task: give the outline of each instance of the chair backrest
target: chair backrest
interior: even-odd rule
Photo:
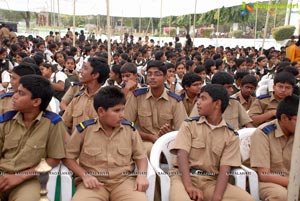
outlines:
[[[268,89],[269,89],[268,85],[261,85],[263,86],[259,86],[256,90],[256,97],[263,95],[268,94]]]
[[[154,170],[156,166],[157,167],[160,167],[160,157],[161,153],[163,153],[166,159],[168,164],[168,169],[173,168],[172,161],[174,155],[170,153],[170,151],[169,150],[173,143],[178,132],[179,131],[173,131],[168,133],[167,133],[160,137],[154,144],[151,151],[150,158],[150,162],[153,166]]]
[[[242,161],[246,161],[249,157],[250,147],[250,137],[254,132],[257,129],[255,128],[243,128],[239,130],[238,131],[240,142],[240,149]]]

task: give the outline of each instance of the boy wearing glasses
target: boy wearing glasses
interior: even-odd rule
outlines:
[[[273,88],[274,92],[271,95],[269,94],[259,96],[253,103],[250,108],[248,113],[251,118],[252,118],[253,122],[256,126],[258,126],[265,122],[272,120],[276,118],[276,109],[280,101],[284,99],[284,98],[293,94],[294,87],[296,83],[296,79],[295,78],[291,73],[285,72],[281,72],[277,74],[276,73],[274,80],[274,84]]]
[[[133,122],[137,124],[138,131],[142,138],[147,149],[148,156],[149,156],[153,143],[161,136],[173,130],[178,130],[182,122],[187,116],[185,109],[180,96],[171,92],[164,87],[164,83],[166,78],[167,69],[164,63],[160,61],[150,61],[147,66],[147,81],[150,88],[139,88],[130,93],[125,106],[125,119]]]

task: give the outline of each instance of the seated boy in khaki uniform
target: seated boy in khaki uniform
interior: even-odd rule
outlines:
[[[35,75],[26,75],[20,78],[18,89],[14,94],[12,100],[14,111],[8,111],[0,116],[0,169],[1,173],[0,180],[0,200],[17,201],[38,201],[40,198],[40,185],[36,176],[35,167],[38,165],[42,158],[46,158],[47,163],[53,167],[57,165],[61,159],[65,157],[64,144],[64,139],[66,132],[64,124],[61,120],[60,116],[51,112],[45,111],[53,95],[53,89],[49,81],[41,76]]]
[[[170,200],[175,201],[180,201],[195,200],[199,201],[206,200],[215,201],[219,200],[228,201],[242,201],[255,200],[247,192],[239,188],[228,183],[229,175],[232,167],[236,167],[241,165],[241,159],[239,145],[239,138],[235,134],[232,128],[222,119],[222,114],[225,110],[229,101],[229,97],[227,91],[223,86],[215,84],[203,86],[197,103],[197,107],[200,117],[194,117],[185,120],[181,127],[175,140],[174,145],[170,151],[178,155],[175,164],[175,170],[170,172],[171,178]]]
[[[148,181],[146,177],[147,165],[147,160],[146,151],[140,136],[137,131],[133,123],[123,119],[124,117],[125,97],[118,87],[112,86],[108,86],[101,89],[94,97],[94,107],[98,114],[98,118],[84,121],[77,125],[66,148],[66,158],[64,161],[65,165],[75,173],[78,177],[78,183],[77,190],[72,200],[75,201],[89,200],[114,201],[120,200],[137,201],[135,200],[143,201],[147,200],[145,192],[148,187]],[[136,163],[138,171],[133,173]],[[76,162],[77,158],[79,163]]]
[[[264,200],[280,201],[287,200],[287,188],[289,180],[289,175],[291,164],[291,156],[293,147],[294,137],[296,125],[297,113],[299,102],[299,97],[295,95],[288,96],[281,101],[278,106],[276,115],[277,119],[266,123],[257,128],[251,138],[250,157],[251,167],[257,168],[259,179],[259,190],[260,198]]]

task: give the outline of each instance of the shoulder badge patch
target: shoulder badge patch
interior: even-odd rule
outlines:
[[[143,94],[147,93],[149,90],[148,88],[137,88],[139,89],[135,89],[133,92],[134,96],[136,97]]]
[[[6,112],[0,115],[0,123],[3,123],[9,120],[10,120],[16,115],[17,111],[9,111],[7,112]]]
[[[274,124],[270,124],[272,125],[268,125],[263,128],[262,129],[263,132],[267,135],[271,132],[275,130],[276,129],[276,125]]]
[[[42,116],[51,120],[51,123],[55,124],[62,120],[61,116],[53,112],[49,111],[45,111]]]
[[[135,126],[134,122],[129,121],[125,119],[124,118],[121,122],[122,125],[126,125],[130,126],[133,130],[134,132],[136,129],[136,124]]]
[[[2,99],[6,97],[12,97],[14,94],[14,92],[7,92],[3,94],[0,96],[1,100]]]
[[[91,120],[86,120],[82,122],[77,125],[76,124],[76,128],[80,134],[85,128],[86,128],[91,125],[95,124],[96,123],[96,119],[89,119]]]
[[[184,120],[186,122],[198,121],[200,118],[200,116],[195,116],[197,117],[191,117]]]
[[[177,100],[177,102],[183,101],[182,100],[182,98],[178,95],[170,91],[167,91],[167,94],[171,97]]]
[[[182,92],[181,96],[180,94],[181,100],[185,100],[184,99],[186,95],[185,91],[183,94]]]
[[[261,100],[262,99],[268,98],[272,96],[268,94],[265,94],[257,97],[257,98]]]
[[[239,136],[237,135],[240,135],[238,133],[230,124],[226,123],[227,126],[229,130],[233,131],[235,135]]]

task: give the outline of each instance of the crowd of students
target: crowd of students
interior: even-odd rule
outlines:
[[[299,98],[299,76],[300,64],[287,59],[284,46],[279,50],[272,48],[265,50],[258,50],[253,47],[224,47],[204,46],[194,47],[189,43],[181,45],[177,39],[174,46],[171,42],[160,47],[147,37],[134,43],[132,36],[121,43],[112,42],[112,61],[108,63],[107,41],[87,40],[68,34],[58,43],[51,34],[45,38],[28,36],[18,36],[15,40],[3,39],[0,46],[1,89],[0,106],[0,193],[0,200],[39,200],[39,183],[35,176],[35,167],[42,158],[46,158],[48,163],[53,167],[61,161],[74,173],[77,187],[73,200],[147,200],[145,192],[149,184],[146,178],[147,163],[153,143],[163,135],[174,130],[179,130],[175,143],[171,150],[176,156],[171,176],[170,200],[255,200],[245,191],[228,183],[230,169],[241,165],[239,141],[236,131],[244,127],[258,127],[251,138],[250,166],[258,172],[260,195],[263,200],[286,200],[288,180]],[[256,97],[256,88],[267,85],[267,92]],[[52,100],[59,104],[59,111],[49,106]],[[136,163],[138,171],[133,173]],[[73,39],[76,45],[72,46]]]

